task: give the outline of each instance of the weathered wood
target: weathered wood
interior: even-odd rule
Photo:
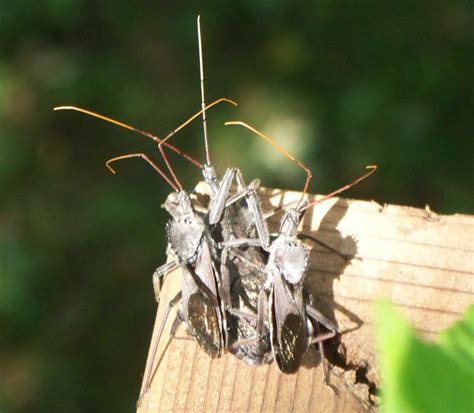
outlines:
[[[302,232],[318,239],[346,255],[346,260],[309,239],[307,243],[312,247],[310,269],[305,283],[316,299],[315,306],[338,325],[341,335],[329,348],[329,358],[333,365],[331,376],[332,389],[324,385],[321,365],[318,354],[314,349],[308,353],[303,366],[297,374],[289,376],[280,373],[274,364],[251,368],[229,354],[218,360],[210,360],[193,340],[169,340],[169,330],[174,314],[170,316],[158,349],[155,365],[159,362],[151,387],[138,412],[163,411],[229,411],[236,412],[281,411],[362,412],[376,409],[371,393],[379,384],[374,346],[373,323],[374,316],[373,301],[384,296],[397,305],[420,334],[428,339],[435,339],[437,333],[455,321],[474,300],[473,278],[474,266],[474,217],[463,215],[438,215],[431,211],[392,205],[384,206],[371,202],[335,198],[318,205],[306,214],[301,225]],[[161,322],[164,307],[180,288],[178,274],[170,274],[165,283],[157,316],[151,348],[158,326]],[[298,199],[298,193],[266,189],[261,192],[266,210]],[[280,214],[271,218],[273,229],[277,228]],[[178,335],[186,334],[180,329]]]

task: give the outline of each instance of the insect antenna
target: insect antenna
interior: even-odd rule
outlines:
[[[201,98],[202,117],[203,123],[204,141],[205,145],[206,161],[209,166],[210,163],[210,156],[208,142],[207,127],[206,114],[204,110],[205,106],[205,97],[204,78],[203,57],[201,32],[200,19],[200,15],[198,15],[197,20],[198,43],[199,55],[200,80]]]
[[[225,125],[238,125],[243,126],[253,132],[258,136],[266,141],[286,157],[292,161],[306,172],[307,176],[303,191],[300,199],[298,203],[298,207],[300,205],[308,189],[309,183],[312,177],[312,173],[310,169],[305,165],[297,159],[285,149],[281,146],[273,139],[251,126],[244,122],[240,121],[230,121],[225,123]]]
[[[162,139],[148,132],[142,130],[135,127],[114,119],[92,111],[90,110],[75,106],[60,106],[52,108],[54,111],[63,110],[70,110],[80,112],[93,117],[100,119],[109,123],[111,123],[147,137],[157,143],[161,143]],[[176,147],[166,142],[165,145],[176,153],[200,168],[203,166],[196,160]],[[215,103],[220,103],[216,101]]]
[[[112,163],[120,160],[132,158],[139,157],[143,159],[156,170],[173,189],[176,193],[179,190],[183,190],[178,180],[178,186],[167,176],[146,154],[142,153],[133,153],[131,154],[127,154],[115,157],[110,159],[105,163],[107,168],[114,174],[116,173],[115,169],[111,166]]]
[[[207,110],[221,102],[225,102],[236,106],[237,103],[227,98],[221,98],[214,101],[196,113],[172,131],[163,139],[161,139],[155,135],[119,121],[83,108],[74,106],[59,106],[54,108],[55,111],[60,110],[74,110],[105,121],[130,130],[147,137],[157,143],[159,149],[167,168],[176,184],[180,189],[182,187],[162,147],[163,145],[192,163],[199,168],[202,168],[202,164],[173,145],[170,144],[166,141],[178,132]]]
[[[221,98],[217,100],[206,106],[200,111],[196,113],[186,121],[172,131],[163,139],[158,143],[158,148],[167,167],[170,173],[178,186],[182,187],[175,173],[163,148],[163,145],[167,146],[167,141],[179,131],[189,124],[195,119],[202,114],[205,114],[206,110],[220,102],[224,102],[229,103],[235,106],[238,104],[230,99],[225,98]],[[201,169],[202,167],[201,163],[200,165]]]
[[[347,190],[367,178],[371,175],[378,169],[377,165],[369,165],[365,168],[370,170],[358,178],[346,185],[328,194],[317,200],[311,202],[301,208],[301,212],[320,203],[325,201],[330,198]]]
[[[177,179],[168,159],[161,145],[166,145],[167,141],[181,129],[197,117],[202,114],[206,161],[209,166],[210,162],[210,155],[208,141],[207,127],[206,110],[215,104],[221,101],[237,106],[237,103],[227,98],[222,98],[206,106],[205,101],[204,75],[202,45],[200,21],[200,17],[198,14],[197,21],[198,42],[199,54],[200,80],[201,96],[201,111],[197,113],[182,125],[167,135],[158,146],[161,154],[168,169],[175,180]]]
[[[345,191],[368,177],[379,168],[375,165],[370,165],[365,168],[370,169],[370,171],[358,178],[352,182],[326,195],[322,198],[316,200],[300,209],[301,212],[315,205],[325,201],[333,196]],[[300,204],[300,200],[295,200],[271,209],[264,214],[264,218],[267,219],[289,208]]]

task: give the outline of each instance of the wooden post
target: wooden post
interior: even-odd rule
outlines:
[[[315,307],[337,324],[342,335],[327,346],[331,369],[331,387],[325,386],[318,351],[309,351],[299,372],[294,375],[283,375],[274,364],[251,368],[227,353],[222,359],[212,360],[191,340],[169,339],[169,331],[175,312],[168,319],[155,361],[153,382],[138,411],[242,412],[277,411],[365,412],[377,410],[374,390],[380,386],[374,347],[374,314],[373,301],[380,298],[388,298],[399,307],[422,337],[432,341],[438,332],[451,324],[473,303],[474,243],[474,217],[465,215],[438,215],[429,210],[371,202],[334,198],[318,205],[305,215],[300,230],[309,236],[305,241],[312,247],[310,267],[305,283],[315,298]],[[151,344],[152,349],[157,329],[162,319],[164,307],[179,289],[180,274],[170,274],[164,285]],[[266,210],[300,198],[298,193],[263,188],[260,193]],[[311,236],[345,255],[345,259],[312,240]],[[270,218],[271,228],[276,231],[281,214]],[[178,336],[185,336],[184,329],[178,329]]]

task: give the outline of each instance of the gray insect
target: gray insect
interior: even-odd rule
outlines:
[[[181,276],[181,288],[179,293],[166,305],[163,319],[160,326],[157,339],[152,350],[151,361],[145,374],[144,385],[138,403],[139,405],[150,387],[154,369],[154,360],[163,329],[172,308],[179,304],[178,311],[172,326],[173,336],[179,324],[183,323],[190,336],[194,338],[202,349],[212,358],[220,357],[223,353],[227,342],[227,332],[226,319],[222,308],[220,296],[220,276],[215,264],[215,258],[217,254],[216,243],[210,233],[209,226],[206,221],[206,216],[195,209],[190,196],[182,187],[181,183],[176,179],[173,186],[176,190],[169,194],[163,206],[172,217],[166,225],[166,233],[168,244],[167,252],[171,260],[157,269],[153,276],[153,281],[155,296],[158,302],[161,281],[162,277],[179,267]],[[108,167],[113,160],[125,158],[123,156],[108,161]],[[129,157],[141,154],[130,154]]]
[[[333,337],[337,334],[337,329],[331,322],[312,306],[313,297],[305,292],[303,283],[307,268],[309,255],[307,246],[297,237],[297,229],[303,214],[306,210],[348,189],[375,172],[376,166],[368,166],[369,171],[349,184],[329,194],[318,200],[308,203],[303,200],[309,182],[307,178],[302,197],[296,207],[291,207],[287,209],[281,221],[279,232],[269,247],[263,246],[258,239],[237,239],[223,243],[226,247],[255,246],[261,247],[269,252],[269,258],[266,266],[262,269],[267,275],[265,284],[259,295],[257,332],[259,339],[265,335],[263,328],[265,324],[269,325],[272,352],[280,370],[284,373],[291,374],[298,371],[303,357],[311,344],[318,343],[321,351],[325,373],[325,381],[329,380],[327,367],[324,356],[323,341]],[[242,122],[230,122],[226,124],[240,124],[264,137],[269,141],[273,140],[250,126]],[[319,330],[319,324],[323,325],[329,332],[321,334]],[[239,314],[244,318],[253,318],[243,314]],[[302,165],[290,155],[289,158]],[[308,178],[312,176],[309,171]]]
[[[210,256],[214,271],[218,272],[218,297],[220,301],[224,320],[222,327],[227,326],[224,343],[224,347],[248,364],[260,364],[268,361],[269,342],[244,344],[249,335],[255,336],[255,327],[247,322],[231,315],[228,310],[233,307],[251,309],[256,312],[259,291],[265,280],[254,276],[253,269],[244,262],[229,257],[226,246],[222,250],[216,249],[214,242],[227,241],[231,239],[258,235],[262,245],[269,245],[269,232],[266,222],[262,217],[260,202],[256,192],[260,181],[254,180],[247,187],[239,168],[228,168],[220,181],[210,159],[207,133],[206,112],[203,108],[202,113],[206,162],[202,167],[202,175],[210,190],[210,198],[204,224],[209,238],[208,243],[213,245]],[[188,235],[189,239],[185,243],[191,245],[181,245],[182,237],[176,236],[175,246],[169,236],[170,253],[183,250],[194,250],[198,244],[197,235],[201,233],[196,229],[192,229]],[[198,33],[201,97],[201,106],[205,108],[204,77],[200,20],[198,16]],[[264,266],[268,255],[262,250],[249,249],[241,253],[250,260]],[[158,281],[173,265],[174,260],[157,269],[154,275],[154,286],[160,285]],[[171,136],[164,139],[159,146],[167,164],[166,156],[161,148]],[[235,180],[238,189],[231,193],[231,188]],[[180,227],[174,233],[181,234],[184,229]],[[251,286],[258,294],[253,294]],[[176,208],[179,202],[171,207]]]

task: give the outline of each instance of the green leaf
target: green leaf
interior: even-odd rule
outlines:
[[[377,306],[377,332],[378,346],[381,365],[382,393],[382,412],[434,412],[474,412],[474,305],[469,308],[464,318],[440,334],[438,344],[426,343],[419,339],[408,324],[399,314],[392,305],[386,302],[379,302]]]

